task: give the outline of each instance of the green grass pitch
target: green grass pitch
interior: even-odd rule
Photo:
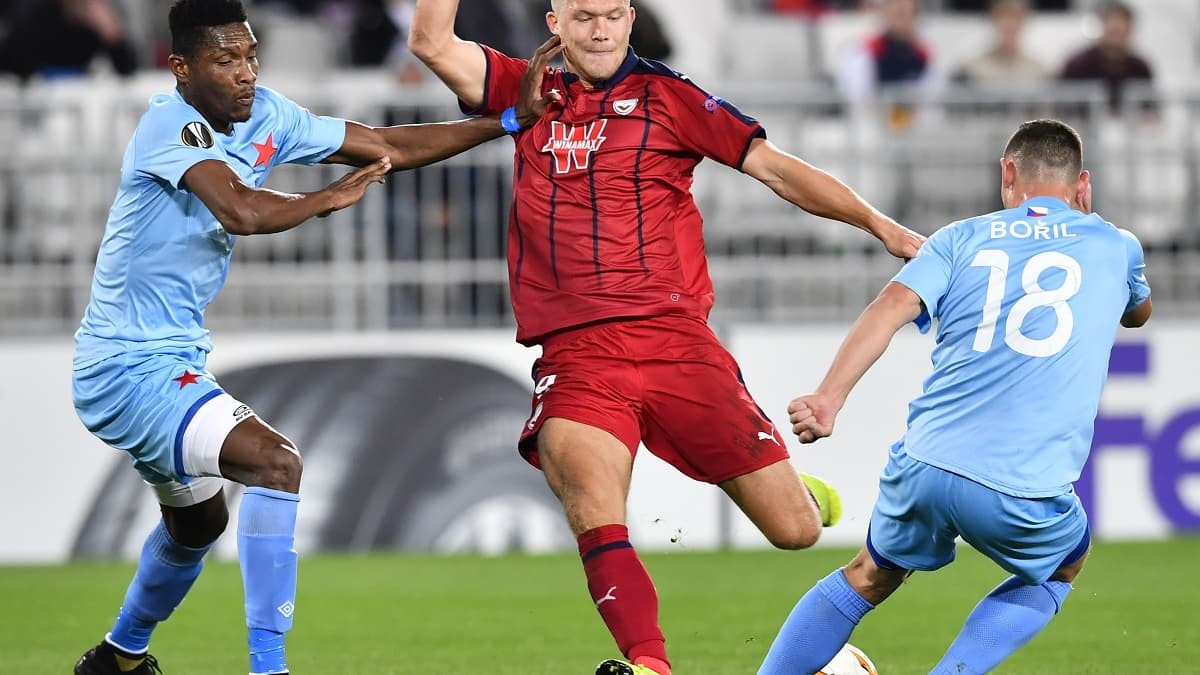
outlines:
[[[290,638],[289,661],[295,675],[478,674],[590,674],[598,660],[618,655],[588,599],[579,562],[573,557],[434,558],[375,555],[303,558],[295,628]],[[1098,545],[1059,618],[997,672],[1013,674],[1160,674],[1200,672],[1200,583],[1200,539],[1179,539],[1166,543]],[[849,558],[851,551],[820,549],[806,552],[676,553],[645,556],[663,602],[662,619],[676,671],[681,675],[753,674],[792,603],[816,580]],[[133,568],[127,564],[83,563],[48,567],[0,567],[0,672],[27,675],[68,673],[75,658],[108,629]],[[917,574],[885,606],[868,616],[852,640],[874,658],[883,675],[927,674],[977,599],[1006,575],[964,546],[955,564],[937,574]],[[246,673],[241,586],[236,564],[211,562],[183,606],[156,633],[153,648],[168,675]]]

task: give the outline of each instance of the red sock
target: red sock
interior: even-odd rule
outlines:
[[[651,579],[630,543],[626,526],[617,524],[596,527],[578,536],[578,544],[591,597],[622,653],[632,662],[637,662],[639,658],[657,660],[668,669],[661,675],[670,675],[663,634],[658,624],[658,598]],[[660,670],[662,666],[648,661],[644,665]]]

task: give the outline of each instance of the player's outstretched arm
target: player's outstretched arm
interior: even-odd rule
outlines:
[[[458,7],[458,0],[417,0],[409,31],[408,46],[411,52],[427,66],[471,109],[477,109],[483,104],[485,92],[487,68],[486,57],[478,44],[460,39],[454,33],[454,22]]]
[[[388,156],[392,170],[412,169],[441,161],[483,143],[506,134],[498,117],[482,117],[456,121],[386,127],[369,127],[357,122],[347,121],[345,139],[340,149],[322,162],[327,163],[361,166],[378,156]]]
[[[183,181],[187,188],[201,200],[228,233],[239,235],[266,234],[288,230],[315,216],[323,216],[351,205],[360,200],[371,183],[381,182],[391,167],[389,159],[385,155],[366,166],[349,173],[320,191],[308,193],[285,193],[247,186],[230,166],[218,160],[204,160],[194,165],[184,174]]]
[[[924,240],[923,236],[902,226],[876,209],[837,178],[778,148],[765,139],[755,139],[742,165],[742,170],[766,185],[782,198],[815,215],[847,223],[870,233],[880,239],[892,255],[905,259],[914,257]]]
[[[886,350],[894,334],[904,325],[916,319],[922,311],[922,302],[915,292],[898,282],[890,282],[860,316],[843,342],[822,382],[813,394],[800,397],[791,402],[788,409],[794,432],[802,443],[809,443],[832,434],[834,420],[853,387]]]
[[[323,161],[361,166],[384,154],[390,158],[393,171],[425,166],[446,159],[482,143],[515,130],[505,128],[501,117],[482,117],[451,122],[373,128],[354,122],[347,122],[345,139],[341,149]],[[558,92],[540,93],[548,63],[563,50],[557,35],[541,46],[530,61],[522,77],[520,97],[514,109],[516,123],[523,129],[531,125],[543,114],[550,103],[562,98]]]

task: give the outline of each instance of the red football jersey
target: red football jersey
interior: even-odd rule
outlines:
[[[706,319],[715,299],[706,261],[701,216],[690,191],[694,168],[705,156],[739,170],[753,138],[766,136],[758,122],[660,63],[639,59],[631,49],[615,77],[592,90],[585,89],[574,74],[559,70],[545,78],[544,90],[558,89],[564,98],[533,126],[517,135],[513,192],[508,241],[510,294],[518,326],[517,341],[527,345],[538,344],[544,336],[564,329],[609,318],[653,316],[680,312]],[[475,114],[496,114],[517,103],[520,79],[528,63],[484,47],[487,63],[484,102]]]

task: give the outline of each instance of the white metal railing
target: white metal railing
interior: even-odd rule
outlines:
[[[1134,101],[1125,116],[1111,117],[1099,92],[1092,88],[1013,92],[950,90],[936,101],[913,100],[906,94],[891,95],[875,109],[851,111],[826,89],[781,90],[732,86],[718,90],[765,124],[772,141],[839,176],[881,208],[918,230],[930,232],[948,221],[997,208],[996,160],[1008,135],[1019,121],[1035,116],[1066,115],[1086,137],[1088,165],[1095,173],[1097,209],[1114,223],[1135,230],[1146,244],[1158,312],[1200,317],[1200,232],[1195,223],[1200,145],[1200,92],[1180,91],[1158,96],[1151,116]],[[511,141],[501,139],[437,166],[396,174],[356,207],[282,234],[240,240],[227,287],[209,312],[209,324],[220,329],[383,329],[397,327],[505,325],[510,322],[503,251],[511,181]],[[0,88],[0,133],[9,149],[0,158],[0,336],[72,331],[87,299],[94,255],[114,192],[123,149],[151,93],[170,85],[158,74],[121,84],[99,80],[20,91]],[[695,192],[706,218],[711,270],[718,289],[717,319],[846,320],[858,312],[897,267],[868,237],[844,225],[809,217],[738,172],[706,162],[697,171]],[[380,124],[443,120],[461,116],[441,86],[401,91],[377,73],[348,73],[318,86],[299,78],[274,85],[316,111]],[[318,190],[345,169],[281,167],[268,184],[283,190]],[[884,121],[891,106],[909,106],[920,112],[908,128],[890,128]]]

